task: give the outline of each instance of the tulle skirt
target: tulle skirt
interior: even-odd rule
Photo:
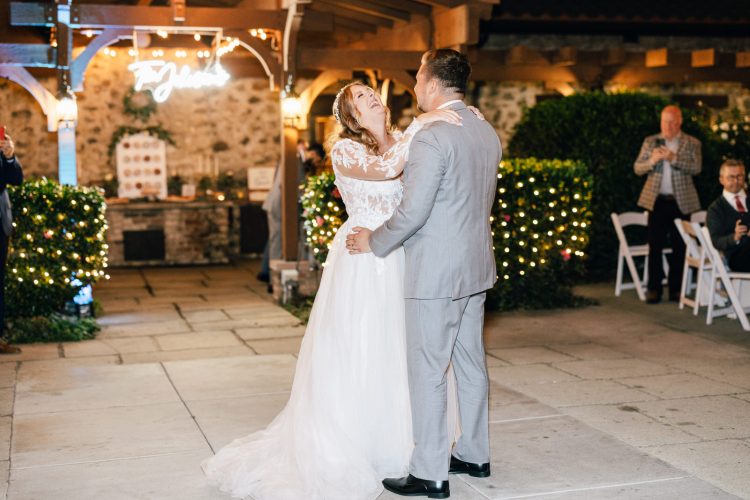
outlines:
[[[286,406],[266,429],[235,440],[201,465],[210,481],[234,497],[261,500],[367,500],[376,498],[382,491],[381,479],[386,478],[406,475],[413,445],[406,362],[403,281],[404,254],[402,247],[381,260],[372,254],[349,255],[345,247],[345,237],[356,224],[350,220],[342,226],[332,244],[300,351],[290,398]]]

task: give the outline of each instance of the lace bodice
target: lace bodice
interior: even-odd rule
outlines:
[[[403,187],[400,176],[408,159],[408,153],[412,138],[423,126],[415,119],[405,132],[394,132],[397,141],[388,151],[381,155],[374,155],[368,152],[363,144],[349,139],[342,139],[333,146],[331,153],[333,168],[336,178],[335,183],[341,193],[349,218],[366,227],[374,228],[380,225],[392,215],[401,200]]]

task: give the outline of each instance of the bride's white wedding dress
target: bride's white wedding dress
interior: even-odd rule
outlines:
[[[336,234],[331,246],[300,351],[290,398],[286,406],[266,429],[234,441],[202,464],[207,477],[222,490],[238,498],[250,497],[261,500],[367,500],[376,498],[382,491],[381,480],[386,477],[399,477],[408,473],[408,465],[413,446],[406,362],[403,279],[404,251],[400,248],[381,260],[372,254],[350,255],[345,247],[346,236],[355,225],[375,229],[390,217],[400,202],[403,188],[397,176],[403,169],[411,138],[421,126],[415,121],[403,134],[396,132],[397,143],[383,156],[368,155],[363,145],[347,139],[339,141],[331,152],[336,181],[349,217]]]

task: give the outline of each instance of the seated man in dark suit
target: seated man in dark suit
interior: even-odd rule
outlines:
[[[748,212],[748,200],[745,188],[746,173],[744,164],[739,160],[726,160],[721,166],[719,179],[724,189],[722,195],[709,206],[707,214],[707,225],[714,246],[723,253],[732,271],[741,272],[750,272],[750,240],[748,223],[750,216]]]

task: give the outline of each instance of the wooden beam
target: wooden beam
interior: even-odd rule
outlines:
[[[395,9],[405,10],[411,14],[424,16],[428,16],[432,13],[432,8],[421,3],[410,0],[370,0],[370,3],[374,3]]]
[[[72,89],[76,92],[82,91],[85,71],[88,65],[97,52],[103,48],[115,43],[120,40],[132,37],[132,31],[123,29],[107,29],[91,41],[81,53],[77,56],[73,62],[71,70],[71,82]]]
[[[377,27],[376,25],[360,22],[349,18],[337,16],[334,21],[335,27],[341,27],[360,32],[361,33],[377,33]]]
[[[58,125],[57,118],[56,97],[45,88],[29,71],[22,67],[0,65],[0,78],[5,78],[18,84],[28,91],[40,105],[47,118],[48,131],[53,132],[57,130]]]
[[[622,47],[615,47],[607,50],[607,51],[602,59],[602,65],[608,66],[617,65],[621,65],[625,60],[625,49]]]
[[[716,56],[715,49],[695,50],[691,52],[691,67],[710,67],[715,65],[716,60]]]
[[[315,49],[301,48],[299,54],[299,67],[307,69],[327,70],[338,69],[363,69],[370,68],[374,69],[415,70],[419,68],[423,51],[387,51],[365,50],[335,49]]]
[[[522,45],[518,45],[513,47],[507,51],[504,64],[511,65],[542,64],[548,64],[549,62],[545,56],[538,51]]]
[[[738,68],[746,68],[750,67],[750,51],[736,52],[736,59],[735,66]]]
[[[435,14],[433,19],[434,25],[434,43],[436,48],[445,48],[476,43],[476,41],[471,41],[471,18],[469,9],[467,5],[457,7],[439,12]]]
[[[452,8],[458,6],[462,4],[464,0],[415,0],[420,3],[425,4],[430,6],[439,7]]]
[[[301,29],[307,32],[311,32],[330,33],[334,28],[334,15],[331,13],[324,12],[307,9],[302,22]]]
[[[56,67],[56,50],[45,44],[0,44],[0,65],[5,66],[45,67],[51,68]]]
[[[405,87],[410,94],[415,98],[414,88],[416,81],[415,77],[414,77],[406,71],[392,70],[382,70],[378,72],[381,79],[388,79],[394,82],[397,82]]]
[[[284,12],[280,10],[264,10],[244,8],[216,8],[194,7],[186,8],[186,21],[178,23],[174,21],[172,7],[155,7],[120,5],[106,5],[78,4],[72,14],[71,27],[79,28],[102,29],[106,28],[165,27],[243,29],[255,28],[282,29],[284,25]],[[55,21],[47,13],[46,5],[42,3],[31,3],[11,2],[11,24],[15,26],[53,26]]]
[[[381,17],[398,21],[410,21],[411,16],[408,11],[374,3],[369,1],[361,0],[327,0],[336,6],[353,10],[378,17]]]
[[[365,23],[387,28],[392,28],[394,24],[392,20],[385,18],[364,13],[346,8],[346,7],[337,6],[324,0],[320,0],[313,4],[316,10],[333,14],[337,17],[342,17]]]
[[[668,48],[662,48],[656,49],[648,50],[645,55],[645,67],[650,68],[663,67],[668,65]]]
[[[231,36],[240,40],[240,46],[251,53],[257,59],[264,71],[265,76],[269,78],[270,88],[273,90],[279,90],[283,77],[281,63],[281,53],[273,51],[267,43],[255,37],[253,37],[245,30],[225,31],[226,36]],[[229,58],[222,58],[223,65]]]
[[[571,66],[576,64],[577,58],[577,48],[572,46],[568,46],[564,47],[561,47],[553,57],[553,64],[560,66]]]

